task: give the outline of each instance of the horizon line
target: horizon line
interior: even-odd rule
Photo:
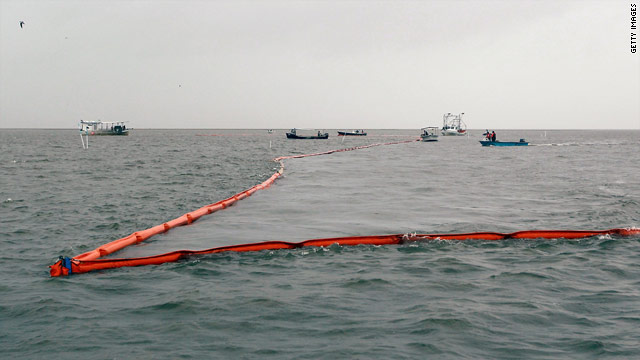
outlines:
[[[554,131],[579,130],[604,130],[617,131],[640,130],[640,128],[561,128],[491,128],[491,130],[531,130]],[[291,128],[148,128],[144,127],[136,128],[130,127],[129,130],[288,130]],[[79,128],[35,128],[37,127],[29,128],[8,128],[0,127],[0,130],[74,130],[79,131]],[[367,130],[419,130],[422,128],[364,128]],[[340,128],[295,128],[301,130],[337,130],[352,129],[348,127],[344,127]],[[482,131],[488,128],[473,128],[468,130],[475,130]]]

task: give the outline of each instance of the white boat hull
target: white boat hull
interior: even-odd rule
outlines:
[[[466,131],[464,132],[460,132],[454,129],[449,129],[445,130],[442,130],[441,133],[444,136],[462,136],[466,135]]]

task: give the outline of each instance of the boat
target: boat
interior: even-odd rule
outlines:
[[[344,131],[338,131],[338,136],[365,136],[368,134],[363,130],[355,130],[350,132]]]
[[[480,143],[484,146],[528,146],[529,144],[525,139],[521,139],[517,142],[505,141],[499,141],[481,140]]]
[[[129,134],[129,130],[127,129],[124,121],[113,122],[93,121],[88,121],[80,120],[80,131],[85,133],[87,135],[93,135],[97,136],[102,135],[116,135],[125,136]]]
[[[426,142],[431,142],[438,141],[438,130],[440,130],[436,127],[426,127],[421,129],[422,131],[421,136],[420,134],[421,140],[421,141]]]
[[[287,138],[290,139],[328,139],[329,135],[327,132],[323,133],[320,131],[317,132],[317,135],[306,136],[300,135],[297,134],[297,130],[298,129],[294,128],[290,130],[292,131],[286,133]]]
[[[467,134],[466,125],[462,120],[463,113],[456,115],[451,113],[447,113],[443,115],[443,126],[441,132],[442,136],[461,136]]]

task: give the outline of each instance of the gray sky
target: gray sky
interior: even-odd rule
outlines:
[[[130,128],[413,128],[441,125],[443,112],[464,113],[469,128],[560,129],[640,129],[640,54],[630,52],[630,1],[194,1],[26,1],[0,0],[0,128],[76,128],[79,120],[129,121]]]

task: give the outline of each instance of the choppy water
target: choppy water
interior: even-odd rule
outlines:
[[[257,359],[412,358],[477,359],[640,358],[640,237],[596,237],[578,240],[435,241],[399,246],[365,246],[233,254],[216,254],[158,266],[118,269],[63,278],[49,278],[47,267],[61,255],[74,256],[133,232],[145,229],[246,189],[268,178],[277,166],[271,158],[416,137],[418,130],[372,130],[366,138],[331,138],[325,141],[286,140],[282,130],[270,136],[261,130],[134,130],[129,137],[91,137],[89,150],[83,150],[76,130],[0,130],[0,278],[0,347],[5,358],[238,358]],[[515,140],[525,136],[534,146],[522,148],[481,148],[478,130],[469,138],[440,138],[439,143],[410,143],[285,161],[285,175],[272,186],[230,208],[116,254],[120,256],[149,255],[176,249],[202,249],[221,245],[270,240],[298,241],[320,237],[417,232],[515,231],[527,229],[602,229],[640,225],[640,131],[546,131],[498,131],[498,139]]]

